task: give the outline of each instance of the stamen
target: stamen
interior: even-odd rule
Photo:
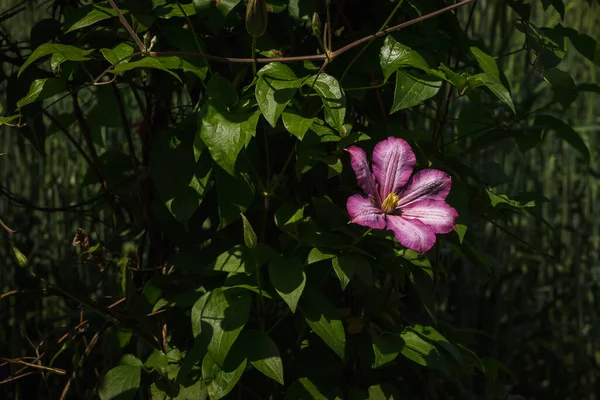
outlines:
[[[388,214],[392,213],[395,209],[397,205],[399,198],[399,196],[395,193],[390,193],[386,198],[382,204],[381,209],[384,213]]]

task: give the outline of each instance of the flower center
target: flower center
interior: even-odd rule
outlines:
[[[383,202],[381,206],[381,209],[384,213],[388,214],[392,213],[395,209],[397,205],[399,198],[397,194],[395,193],[390,193]]]

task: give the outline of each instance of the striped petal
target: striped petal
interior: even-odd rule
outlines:
[[[365,151],[357,146],[351,146],[346,149],[350,155],[351,165],[357,177],[358,184],[367,195],[375,197],[379,204],[380,200],[375,179],[369,165]]]
[[[372,203],[371,199],[362,196],[357,194],[348,198],[347,203],[347,209],[351,219],[349,222],[376,229],[383,229],[386,227],[385,214],[377,207]]]
[[[451,232],[455,227],[458,216],[458,214],[456,210],[443,201],[425,200],[412,203],[409,205],[401,208],[401,214],[403,218],[410,219],[416,219],[428,226],[437,234],[443,234]]]
[[[373,171],[379,188],[380,198],[384,199],[391,193],[397,192],[409,179],[416,161],[415,155],[409,145],[405,140],[398,138],[391,137],[378,143],[375,147],[373,153]]]
[[[424,253],[427,251],[434,245],[436,238],[435,234],[432,228],[417,219],[408,219],[398,215],[387,215],[387,229],[393,231],[394,235],[399,242],[406,247],[420,253]]]
[[[416,172],[410,179],[406,185],[399,194],[399,199],[398,207],[402,207],[417,201],[428,200],[444,200],[447,196],[451,187],[451,177],[446,173],[442,171],[434,169],[427,169]]]

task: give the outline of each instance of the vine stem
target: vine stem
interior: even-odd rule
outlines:
[[[465,0],[430,13],[391,27],[383,29],[373,34],[361,38],[327,54],[310,55],[286,57],[274,58],[245,58],[223,57],[207,54],[200,52],[155,52],[147,51],[144,45],[120,12],[113,0],[109,0],[109,2],[119,17],[120,21],[140,48],[140,51],[113,64],[99,76],[94,80],[94,84],[102,84],[98,81],[105,75],[118,63],[128,58],[143,55],[154,57],[161,56],[178,56],[199,57],[213,61],[227,63],[253,63],[292,62],[314,60],[325,60],[329,57],[332,60],[339,56],[356,47],[388,34],[402,29],[471,3],[476,0]]]
[[[146,48],[144,44],[127,21],[114,1],[115,0],[107,0],[113,9],[116,13],[121,23],[136,43],[141,52],[144,53],[146,52]]]
[[[255,37],[252,38],[252,43],[251,56],[254,61],[256,59],[256,41],[257,41]],[[256,70],[256,63],[254,62],[252,64],[253,77],[256,76],[257,71]]]

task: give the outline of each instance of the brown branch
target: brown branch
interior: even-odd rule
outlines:
[[[315,60],[332,60],[357,46],[383,36],[434,17],[473,2],[474,0],[464,0],[460,2],[389,28],[384,29],[380,31],[357,40],[335,51],[325,54],[272,58],[247,58],[225,57],[216,56],[198,52],[179,52],[175,51],[159,52],[152,52],[148,51],[144,48],[140,47],[140,51],[122,59],[113,64],[98,76],[93,82],[94,85],[103,84],[98,81],[107,74],[116,64],[129,58],[145,55],[153,57],[164,56],[200,57],[208,60],[226,63],[256,63],[263,64],[275,62],[280,62],[284,63],[291,62]],[[109,0],[114,9],[116,7],[113,0]],[[129,26],[124,18],[121,21],[124,25]],[[132,36],[139,41],[139,38],[132,32]],[[140,41],[138,45],[144,46]]]
[[[39,371],[32,371],[18,375],[13,376],[6,379],[2,381],[0,381],[0,385],[14,381],[24,377],[38,372]]]
[[[107,0],[116,13],[121,23],[136,43],[142,53],[146,52],[146,47],[129,24],[114,1],[115,0]]]
[[[8,363],[24,365],[25,366],[41,370],[41,371],[45,371],[55,373],[61,375],[65,375],[66,371],[62,369],[54,368],[49,367],[37,364],[30,363],[22,360],[20,359],[13,359],[2,357],[0,357],[0,360],[2,360]]]

